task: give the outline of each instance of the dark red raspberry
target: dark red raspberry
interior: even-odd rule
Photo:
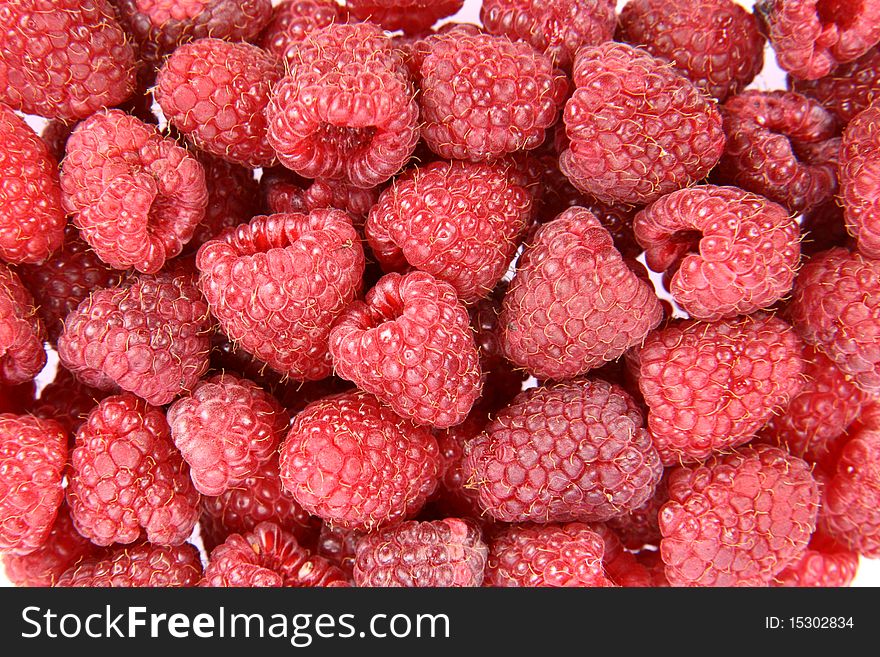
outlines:
[[[812,81],[799,80],[789,76],[788,83],[790,89],[817,100],[827,109],[837,116],[840,121],[845,124],[880,98],[880,47],[875,47],[858,59],[838,67],[826,76]]]
[[[117,110],[99,111],[77,126],[67,143],[67,150],[61,173],[62,199],[66,211],[72,214],[74,223],[82,232],[83,237],[104,261],[118,269],[134,268],[143,273],[156,273],[166,260],[180,253],[184,244],[190,240],[198,223],[203,219],[208,198],[203,168],[196,159],[172,140],[161,136],[157,129]]]
[[[858,251],[870,258],[880,258],[880,132],[877,128],[880,123],[880,102],[859,114],[849,123],[845,130],[840,152],[840,197],[844,207],[846,224],[849,232],[856,238]]]
[[[385,271],[406,271],[410,266],[426,272],[453,285],[462,301],[471,302],[487,295],[506,272],[523,234],[534,214],[530,181],[515,163],[506,160],[488,164],[461,162],[439,162],[413,169],[399,177],[382,194],[370,212],[366,227],[366,237],[373,253]]]
[[[877,318],[880,311],[880,261],[866,259],[843,248],[833,248],[814,257],[801,270],[796,281],[793,295],[788,311],[793,325],[805,342],[824,351],[844,374],[851,376],[861,389],[872,394],[880,394],[880,322]]]
[[[555,123],[569,85],[565,77],[548,58],[524,43],[512,41],[505,36],[457,34],[434,42],[420,69],[421,85],[422,138],[430,149],[444,158],[478,161],[492,161],[510,153],[535,149],[545,140],[545,131]]]
[[[632,346],[639,343],[662,319],[662,309],[650,284],[640,279],[627,265],[614,247],[611,236],[594,215],[583,207],[573,207],[539,229],[517,263],[518,269],[505,296],[500,322],[504,352],[509,359],[540,379],[562,380],[572,378],[619,357]]]
[[[270,90],[277,82],[284,69],[275,57],[248,43],[232,43],[208,37],[179,47],[165,61],[158,73],[155,97],[168,121],[197,147],[230,162],[253,168],[271,166],[276,160],[276,155],[266,138],[267,123],[265,109],[269,101]]]
[[[418,427],[400,418],[370,395],[358,391],[338,395],[314,402],[294,418],[289,434],[281,449],[281,479],[284,486],[307,511],[341,527],[368,530],[393,524],[416,514],[436,487],[439,474],[439,456],[437,442],[426,427]]]
[[[797,78],[806,79],[817,79],[829,74],[837,65],[849,62],[863,55],[880,40],[880,4],[875,0],[861,0],[857,2],[846,0],[759,0],[755,8],[763,20],[779,66]]]
[[[130,393],[106,397],[93,410],[78,431],[71,461],[67,499],[77,531],[98,545],[136,542],[144,530],[149,542],[166,545],[180,545],[190,534],[198,517],[199,494],[192,485],[188,467],[175,448],[163,410],[147,404]]]
[[[227,537],[225,542],[211,551],[201,586],[220,587],[331,587],[348,586],[348,579],[342,571],[322,557],[314,555],[299,544],[295,536],[285,531],[274,523],[262,522],[247,534],[233,534]]]
[[[573,80],[577,88],[566,104],[563,119],[570,144],[560,153],[559,168],[578,189],[605,203],[645,204],[705,177],[721,156],[725,141],[720,114],[714,104],[689,81],[663,62],[643,50],[619,43],[608,43],[596,47],[581,49],[575,62]]]
[[[530,389],[520,394],[487,425],[484,433],[466,444],[463,470],[468,478],[468,486],[477,488],[481,507],[492,517],[503,522],[539,522],[600,521],[624,514],[642,505],[653,493],[662,474],[660,459],[644,426],[643,415],[631,397],[621,387],[602,381],[579,380],[574,382]]]
[[[738,93],[753,81],[763,67],[765,40],[754,15],[732,0],[632,0],[622,9],[618,36],[621,40],[643,48],[655,56],[669,61],[701,90],[722,102],[730,95]]]
[[[692,320],[675,322],[649,335],[639,354],[640,368],[639,385],[649,410],[647,424],[665,465],[704,460],[714,452],[745,444],[776,413],[782,411],[803,386],[802,344],[791,327],[782,320],[763,313],[709,323]]]
[[[208,552],[221,543],[232,533],[246,534],[262,522],[272,522],[295,536],[300,544],[306,547],[314,546],[321,525],[320,521],[306,513],[282,487],[279,471],[277,454],[273,454],[270,458],[260,464],[254,474],[246,478],[238,485],[230,488],[217,497],[201,497],[200,535]]]
[[[712,175],[720,182],[735,185],[779,203],[795,213],[814,207],[831,198],[837,190],[837,164],[839,140],[835,138],[837,127],[836,119],[816,101],[793,92],[749,90],[731,98],[722,106],[727,143],[719,165]]]
[[[419,34],[429,29],[440,19],[453,15],[462,8],[464,0],[346,0],[346,6],[355,17],[381,25],[385,29],[391,31],[401,30],[409,34]]]
[[[133,37],[142,60],[152,64],[160,64],[163,56],[173,51],[180,45],[199,38],[211,37],[228,41],[248,41],[256,38],[272,17],[271,0],[114,0],[120,21]]]
[[[73,372],[83,383],[101,389],[109,389],[114,384],[139,396],[151,404],[166,405],[181,393],[192,389],[208,368],[212,327],[207,305],[190,277],[163,273],[154,276],[146,275],[134,277],[121,286],[94,291],[66,318],[64,328],[58,340],[58,351],[62,364]]]
[[[17,275],[4,264],[0,262],[0,384],[11,386],[32,380],[43,368],[46,362],[46,354],[43,344],[45,337],[45,329],[37,314],[32,297]]]
[[[118,547],[83,561],[64,572],[58,580],[56,586],[63,587],[195,587],[202,578],[202,567],[198,551],[193,545],[186,543],[172,547],[141,543],[133,546]]]
[[[75,226],[68,224],[64,231],[65,237],[63,247],[55,252],[48,261],[40,265],[26,265],[19,268],[21,279],[33,294],[39,316],[47,330],[49,340],[55,344],[62,330],[65,318],[93,291],[118,285],[123,279],[123,273],[107,266],[81,238]]]
[[[854,247],[854,240],[849,236],[845,223],[843,210],[837,203],[835,198],[809,210],[805,211],[800,220],[802,238],[801,243],[802,256],[811,257],[837,246]]]
[[[627,549],[639,551],[647,545],[654,546],[659,546],[661,537],[659,526],[659,513],[661,508],[669,500],[667,485],[668,469],[658,484],[654,494],[641,506],[622,516],[607,520],[607,526],[612,530]]]
[[[70,438],[70,444],[72,448],[74,435],[97,403],[111,393],[82,384],[69,370],[58,364],[54,380],[39,391],[39,397],[31,400],[27,409],[29,413],[41,418],[55,420],[66,429]]]
[[[672,273],[672,278],[667,287],[680,307],[694,319],[713,320],[745,314],[771,306],[791,290],[800,258],[800,232],[797,223],[785,208],[762,197],[737,188],[703,185],[673,192],[650,205],[636,216],[633,226],[636,237],[646,251],[646,261],[653,271]]]
[[[59,119],[54,119],[48,121],[41,131],[39,136],[45,144],[51,157],[58,163],[63,159],[66,148],[66,143],[72,131],[76,126],[76,122],[69,122]]]
[[[613,585],[606,575],[603,563],[605,548],[603,538],[588,525],[576,522],[560,525],[515,525],[500,531],[492,537],[486,573],[486,585],[494,587],[605,587]]]
[[[480,507],[478,491],[468,485],[468,475],[464,470],[465,446],[483,432],[490,418],[485,408],[479,403],[464,422],[449,429],[435,434],[439,446],[440,464],[440,476],[438,488],[430,503],[431,511],[440,518],[450,517],[467,518],[479,521],[480,523],[491,522],[492,518],[487,516]]]
[[[484,0],[480,12],[480,18],[487,32],[497,35],[505,35],[512,39],[524,41],[549,56],[554,65],[570,70],[578,48],[598,45],[612,39],[617,21],[614,0]]]
[[[17,554],[27,554],[36,550],[47,541],[64,496],[62,481],[67,462],[68,438],[66,431],[59,423],[26,415],[0,414],[0,501],[0,550],[10,550]]]
[[[10,386],[0,382],[0,413],[6,413],[21,414],[25,413],[33,400],[36,390],[36,382],[30,380],[24,383]]]
[[[295,61],[297,44],[305,39],[309,33],[332,24],[348,22],[348,9],[339,5],[335,0],[283,0],[273,8],[272,18],[260,37],[259,44],[262,48],[280,60],[291,63]]]
[[[61,203],[61,192],[56,159],[52,157],[46,145],[22,119],[6,106],[0,104],[0,134],[4,135],[0,147],[0,258],[11,263],[42,263],[63,244],[65,219]]]
[[[345,573],[352,581],[357,546],[364,534],[360,531],[348,529],[326,523],[322,523],[317,548],[317,554],[325,558]]]
[[[119,104],[130,96],[135,86],[135,55],[115,17],[113,6],[105,0],[18,0],[6,4],[0,18],[0,31],[4,36],[0,54],[0,101],[26,113],[69,120],[86,118],[99,109]]]
[[[774,577],[771,585],[779,587],[848,587],[854,578],[858,567],[858,554],[842,547],[817,530],[811,538],[806,550],[796,562],[790,565]]]
[[[362,389],[373,394],[396,413],[417,423],[446,428],[462,422],[480,396],[482,388],[482,374],[479,357],[467,312],[452,286],[424,272],[416,271],[403,275],[394,273],[384,276],[366,295],[365,302],[357,301],[347,307],[330,332],[330,349],[336,374],[355,383]]]
[[[345,180],[357,187],[370,188],[386,181],[401,169],[414,151],[418,138],[418,108],[401,54],[394,50],[392,40],[375,25],[363,24],[335,24],[309,33],[291,56],[288,75],[275,86],[267,111],[269,126],[268,138],[283,165],[304,177]]]
[[[331,371],[328,339],[332,322],[360,292],[365,260],[361,243],[349,217],[343,212],[331,209],[302,214],[296,213],[259,216],[205,244],[198,253],[196,264],[200,272],[199,286],[226,335],[237,345],[266,363],[276,371],[298,380],[317,380],[327,377]]]
[[[691,469],[682,467],[672,472],[669,478],[670,501],[660,511],[660,527],[663,538],[660,548],[667,578],[673,586],[766,586],[783,569],[797,562],[804,550],[815,527],[819,501],[819,490],[807,464],[779,449],[765,445],[744,448]]]
[[[411,521],[367,535],[358,543],[354,568],[354,582],[359,587],[479,587],[483,581],[488,551],[475,524],[455,518],[428,522]]]

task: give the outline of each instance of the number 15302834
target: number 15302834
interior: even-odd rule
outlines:
[[[838,616],[793,616],[785,618],[774,616],[765,616],[765,629],[794,629],[798,630],[805,629],[827,629],[831,630],[840,629],[854,629],[854,622],[852,617]]]

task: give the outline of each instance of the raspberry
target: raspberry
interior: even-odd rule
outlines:
[[[432,25],[440,19],[453,15],[462,8],[464,0],[347,0],[346,4],[350,12],[359,19],[376,23],[390,31],[402,30],[409,34],[418,34],[430,29]]]
[[[632,550],[641,550],[645,545],[659,546],[661,538],[659,526],[659,513],[663,505],[668,501],[667,477],[665,473],[663,477],[659,482],[653,496],[638,508],[634,509],[625,515],[610,519],[606,523],[609,529],[613,531],[626,548]]]
[[[312,554],[298,543],[296,537],[272,523],[262,522],[247,534],[232,534],[220,545],[211,551],[202,586],[223,587],[329,587],[348,586],[348,580],[343,572],[323,558]]]
[[[720,182],[739,186],[781,204],[795,213],[814,207],[831,198],[837,190],[837,155],[839,140],[835,139],[836,119],[816,101],[792,92],[748,90],[730,99],[722,107],[724,129],[728,139],[723,156],[713,175]]]
[[[341,527],[368,530],[396,523],[417,513],[436,487],[439,471],[439,458],[437,442],[428,429],[401,419],[368,394],[358,391],[338,395],[314,402],[294,418],[290,431],[281,448],[280,468],[282,484],[307,511]]]
[[[858,250],[867,257],[880,258],[880,171],[880,132],[876,129],[880,121],[880,103],[857,115],[846,127],[840,151],[840,197],[844,206],[847,229],[856,238]]]
[[[63,426],[68,433],[71,440],[71,445],[76,432],[90,412],[101,399],[107,397],[110,393],[83,384],[68,370],[59,364],[57,368],[54,380],[43,388],[39,394],[39,398],[31,400],[27,410],[31,414],[44,419],[53,419]]]
[[[442,39],[449,38],[457,38],[461,36],[471,36],[483,33],[483,29],[479,26],[471,23],[460,23],[454,22],[445,24],[427,33],[417,36],[400,35],[394,37],[395,46],[404,58],[407,69],[415,84],[421,83],[421,66],[425,59],[430,53],[435,43]],[[413,158],[422,161],[429,161],[434,159],[434,155],[420,142]],[[424,152],[427,157],[419,157],[420,152]]]
[[[0,384],[13,385],[30,381],[41,371],[46,362],[46,353],[43,346],[46,330],[36,314],[33,299],[16,274],[4,264],[0,262]]]
[[[598,45],[612,39],[616,24],[615,2],[611,0],[484,0],[480,12],[480,18],[487,32],[523,41],[550,57],[554,64],[566,69],[570,69],[578,48]]]
[[[221,543],[231,534],[245,534],[251,531],[261,522],[270,522],[296,537],[300,545],[309,546],[315,544],[321,522],[307,514],[283,488],[279,475],[278,456],[274,453],[267,460],[259,464],[256,472],[243,480],[239,485],[231,487],[218,497],[201,497],[200,530],[205,546],[209,551]]]
[[[814,257],[799,273],[788,312],[793,325],[805,342],[824,351],[844,374],[851,376],[861,389],[872,394],[880,393],[880,327],[876,319],[880,306],[880,261],[870,260],[841,248],[833,248]]]
[[[139,396],[154,406],[167,404],[181,393],[192,389],[208,368],[209,362],[211,325],[207,305],[189,276],[175,276],[163,273],[153,276],[141,275],[118,287],[95,290],[67,318],[58,343],[58,352],[62,364],[76,374],[83,383],[101,389],[108,389],[114,384]]]
[[[67,143],[67,152],[61,171],[62,200],[66,211],[73,215],[73,221],[85,239],[103,261],[118,269],[134,268],[143,273],[156,273],[166,260],[180,253],[184,244],[190,240],[197,225],[204,217],[207,195],[204,172],[197,160],[169,139],[161,137],[157,129],[117,110],[99,111],[77,126]]]
[[[355,383],[362,389],[373,394],[396,413],[417,423],[445,429],[463,421],[480,395],[482,388],[482,371],[467,312],[458,299],[452,286],[424,272],[415,271],[404,275],[393,273],[385,276],[367,293],[365,302],[357,301],[347,307],[330,332],[330,348],[336,374]]]
[[[833,199],[810,210],[805,211],[800,220],[800,227],[802,236],[801,245],[802,255],[811,258],[821,252],[837,246],[850,246],[853,241],[849,235],[845,223],[843,209]]]
[[[430,522],[410,521],[366,536],[358,543],[354,568],[354,582],[359,587],[479,587],[483,581],[488,549],[475,526],[461,519],[451,518]]]
[[[62,160],[64,156],[66,148],[66,143],[72,131],[77,125],[73,122],[67,122],[60,119],[54,119],[48,121],[41,131],[39,136],[44,143],[51,157],[55,160],[56,164]]]
[[[101,288],[114,287],[122,282],[123,273],[107,266],[81,238],[75,226],[68,224],[65,229],[64,245],[42,265],[24,265],[19,268],[20,277],[29,290],[33,292],[38,315],[47,330],[49,340],[56,344],[63,327],[64,320],[91,292]]]
[[[437,39],[420,68],[421,88],[422,138],[430,149],[444,158],[482,162],[495,160],[506,154],[536,149],[544,140],[546,131],[556,120],[567,90],[567,80],[548,58],[524,43],[512,41],[504,36],[456,33],[454,37]]]
[[[602,381],[582,380],[554,386],[534,388],[521,393],[488,424],[483,434],[467,443],[463,468],[471,485],[478,490],[480,504],[489,515],[502,522],[537,522],[600,521],[621,515],[640,506],[653,494],[662,473],[659,457],[644,426],[643,416],[632,398],[621,387]]]
[[[545,525],[541,526],[515,525],[501,531],[492,538],[486,572],[486,585],[494,587],[605,587],[613,585],[607,577],[603,565],[605,547],[602,537],[593,531],[589,525],[575,522],[561,525]]]
[[[281,64],[271,55],[254,46],[244,43],[232,43],[212,38],[205,38],[180,46],[165,61],[157,76],[156,98],[169,122],[197,147],[230,162],[253,168],[273,165],[277,157],[266,139],[267,122],[264,113],[269,100],[270,89],[279,79],[283,71]]]
[[[800,258],[800,233],[797,222],[783,207],[760,196],[736,188],[705,185],[676,191],[653,203],[637,215],[633,225],[636,237],[646,250],[647,263],[653,271],[673,273],[668,288],[678,305],[694,319],[713,320],[749,313],[772,305],[791,290]]]
[[[645,204],[705,177],[721,156],[725,144],[721,117],[715,105],[685,78],[644,50],[617,43],[607,43],[596,47],[581,49],[575,61],[573,80],[577,88],[566,104],[563,119],[570,144],[560,153],[559,168],[577,188],[605,203]]]
[[[33,552],[47,541],[64,495],[62,479],[66,465],[68,437],[63,427],[53,420],[44,420],[26,415],[0,414],[0,525],[0,549],[26,554]]]
[[[647,568],[638,560],[634,554],[626,550],[616,533],[603,523],[598,523],[590,526],[591,530],[600,536],[604,543],[603,565],[611,586],[634,587],[645,587],[653,585],[653,577]]]
[[[472,302],[488,294],[506,272],[521,237],[533,217],[533,203],[528,181],[514,163],[505,161],[488,164],[461,162],[439,162],[413,169],[399,177],[386,189],[370,212],[366,227],[366,235],[373,254],[385,271],[405,271],[411,266],[452,284],[463,301]]]
[[[386,181],[400,170],[414,151],[418,138],[418,109],[401,55],[393,49],[393,42],[377,26],[365,24],[336,24],[309,33],[292,54],[288,74],[275,86],[266,114],[269,121],[268,139],[283,165],[304,177],[344,180],[357,187],[370,188]]]
[[[26,113],[68,120],[84,119],[103,107],[113,106],[127,99],[135,89],[135,55],[115,17],[113,6],[105,0],[18,0],[5,4],[0,20],[0,31],[5,36],[0,50],[0,101]]]
[[[640,279],[627,265],[614,247],[611,236],[594,215],[583,207],[573,207],[540,228],[519,259],[516,273],[505,296],[500,322],[504,352],[509,359],[538,378],[560,380],[572,378],[619,357],[632,346],[638,344],[662,320],[662,309],[650,284]]]
[[[357,546],[364,534],[356,530],[345,529],[341,527],[322,523],[318,543],[317,554],[325,558],[344,572],[349,579],[353,580],[354,563]]]
[[[198,551],[193,545],[187,543],[172,547],[141,543],[133,546],[116,547],[105,554],[87,559],[65,571],[55,585],[59,587],[192,587],[197,585],[202,576],[202,568]]]
[[[842,547],[821,533],[817,531],[811,538],[806,550],[799,559],[775,576],[771,585],[781,587],[848,587],[854,578],[858,565],[858,554]]]
[[[648,425],[654,442],[665,465],[705,459],[713,452],[739,446],[749,441],[774,413],[781,411],[802,388],[804,364],[801,355],[802,345],[792,328],[781,320],[764,313],[716,322],[683,321],[675,322],[649,336],[639,354],[640,368],[639,385],[649,410]]]
[[[361,244],[348,216],[343,212],[331,209],[302,214],[296,213],[259,216],[205,244],[198,253],[199,285],[223,330],[231,340],[278,372],[300,380],[319,380],[330,375],[331,362],[327,344],[332,322],[360,291],[364,260]]]
[[[858,59],[840,66],[824,77],[811,81],[799,80],[790,76],[788,80],[789,88],[794,91],[817,100],[843,123],[847,123],[880,98],[880,47],[875,47]]]
[[[464,470],[465,448],[468,443],[481,435],[489,420],[488,412],[479,405],[471,413],[465,421],[444,431],[435,433],[438,442],[440,459],[440,476],[438,488],[434,497],[431,501],[432,510],[442,517],[455,517],[468,518],[484,522],[491,522],[492,518],[486,516],[480,507],[478,491],[468,486],[468,477]]]
[[[673,586],[765,586],[785,568],[798,561],[815,527],[819,500],[818,487],[805,462],[774,447],[760,445],[744,448],[691,469],[679,467],[669,477],[670,500],[660,511],[660,527],[663,538],[660,548],[667,578]]]
[[[700,0],[696,4],[687,0],[633,0],[624,7],[620,15],[619,39],[641,47],[656,57],[669,61],[699,89],[722,102],[730,95],[738,93],[750,84],[763,67],[765,39],[753,14],[730,0]]]
[[[210,37],[231,41],[247,41],[256,38],[272,16],[271,0],[115,0],[120,21],[133,37],[142,59],[149,64],[159,64],[164,56],[173,51],[180,45],[196,39]]]
[[[756,5],[755,9],[763,19],[780,68],[791,73],[795,77],[805,79],[817,79],[829,74],[837,65],[852,61],[863,55],[880,40],[880,4],[875,0],[868,0],[852,3],[845,0],[760,0]]]
[[[295,62],[297,44],[304,40],[309,33],[336,23],[348,23],[348,9],[339,5],[335,0],[284,0],[273,8],[272,18],[260,37],[259,44],[262,48],[279,59],[291,63]]]
[[[189,469],[173,445],[163,410],[147,404],[130,393],[106,397],[92,411],[77,433],[67,494],[75,529],[97,545],[136,542],[144,530],[150,542],[166,545],[179,545],[189,536],[198,517],[199,495],[190,481]]]

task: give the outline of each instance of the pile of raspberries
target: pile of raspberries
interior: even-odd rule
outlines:
[[[464,0],[12,0],[0,3],[0,548],[8,580],[24,586],[846,586],[863,558],[880,558],[880,0],[759,0],[629,0],[619,11],[614,0],[482,0],[479,24],[449,22]],[[787,89],[756,88],[768,41],[787,76]]]

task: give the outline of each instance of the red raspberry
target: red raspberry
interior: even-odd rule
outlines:
[[[521,42],[514,42],[506,37],[483,34],[472,35],[457,33],[453,36],[435,41],[420,68],[421,86],[422,137],[429,148],[444,158],[476,161],[492,161],[510,153],[535,149],[544,141],[546,131],[556,120],[568,87],[566,77],[555,68],[549,58]]]
[[[133,36],[142,59],[151,64],[159,64],[164,56],[173,51],[180,45],[196,39],[210,37],[231,41],[247,41],[256,38],[272,17],[271,0],[115,0],[120,21]]]
[[[875,47],[858,59],[838,67],[825,76],[813,81],[800,80],[789,76],[788,81],[789,89],[817,100],[827,109],[837,116],[840,121],[845,124],[880,98],[880,47]]]
[[[368,394],[358,391],[338,395],[314,402],[294,418],[290,431],[281,448],[281,479],[284,486],[307,511],[331,523],[347,528],[371,530],[398,522],[417,513],[436,487],[439,471],[439,458],[437,442],[428,429],[401,419]]]
[[[858,554],[842,547],[822,533],[817,531],[811,538],[807,549],[797,561],[790,565],[774,577],[771,585],[779,587],[846,587],[850,585],[855,576],[858,566]]]
[[[271,55],[252,45],[244,43],[232,43],[208,37],[180,46],[165,61],[157,76],[156,98],[169,122],[197,147],[230,162],[253,168],[271,166],[276,160],[275,152],[266,140],[267,123],[265,109],[269,101],[270,88],[276,84],[283,71],[281,64]]]
[[[488,553],[488,548],[481,538],[480,531],[471,523],[454,518],[428,522],[410,521],[366,536],[358,543],[354,568],[354,582],[359,587],[479,587],[483,581]]]
[[[660,512],[660,527],[663,538],[660,548],[667,578],[673,586],[765,586],[785,568],[798,561],[815,527],[819,500],[818,487],[805,462],[774,447],[759,445],[744,448],[691,469],[682,467],[672,472],[669,478],[670,500]]]
[[[465,0],[346,0],[346,5],[353,15],[362,20],[379,24],[385,29],[391,31],[401,30],[409,34],[418,34],[427,30],[440,19],[456,14],[462,7]]]
[[[386,181],[400,170],[414,151],[418,138],[418,109],[401,54],[393,50],[393,41],[374,25],[364,24],[336,24],[309,33],[296,49],[289,64],[289,73],[275,86],[266,114],[269,121],[268,138],[283,165],[304,177],[346,180],[356,187],[370,188]]]
[[[880,309],[880,261],[870,260],[841,248],[834,248],[816,256],[802,268],[798,276],[789,308],[789,314],[793,325],[805,342],[824,351],[844,374],[851,376],[861,389],[872,394],[880,394],[880,324],[876,318]]]
[[[330,375],[331,362],[327,344],[332,322],[360,291],[364,260],[361,244],[348,216],[340,210],[314,210],[309,215],[296,213],[259,216],[205,244],[198,253],[196,264],[200,272],[199,285],[214,315],[229,338],[278,372],[300,380],[319,380]]]
[[[698,88],[722,102],[731,94],[736,94],[751,83],[763,67],[765,40],[754,15],[732,0],[700,0],[695,3],[688,0],[631,0],[620,13],[620,28],[618,36],[621,40],[643,48],[658,58],[668,60]]]
[[[471,302],[487,295],[506,272],[518,246],[519,239],[531,221],[534,213],[529,181],[512,161],[504,161],[488,164],[461,162],[439,162],[413,169],[399,177],[381,196],[370,212],[366,227],[367,240],[375,257],[386,271],[405,271],[411,266],[452,284],[462,301]]]
[[[73,222],[82,232],[83,237],[103,260],[116,269],[134,268],[143,273],[156,273],[166,260],[180,253],[184,244],[190,240],[197,225],[204,217],[207,195],[203,169],[196,159],[170,139],[163,138],[157,129],[117,110],[99,112],[77,126],[69,140],[61,174],[64,209],[73,215]]]
[[[317,548],[317,554],[325,558],[344,572],[349,579],[353,581],[353,572],[357,546],[364,534],[356,530],[347,529],[329,524],[322,523]]]
[[[719,182],[739,186],[783,205],[795,213],[814,207],[831,198],[837,190],[837,153],[839,142],[835,137],[837,126],[835,118],[816,101],[792,92],[749,90],[731,98],[722,106],[724,129],[728,139],[723,156],[713,175]]]
[[[667,470],[658,484],[653,496],[648,499],[644,504],[624,515],[607,520],[608,528],[613,531],[626,548],[632,550],[640,550],[647,545],[659,546],[661,538],[659,526],[659,513],[662,507],[669,499],[667,484]]]
[[[62,480],[67,461],[68,434],[59,423],[26,415],[0,414],[0,515],[0,549],[25,554],[35,551],[47,541],[64,495]]]
[[[640,279],[627,265],[614,247],[611,236],[594,215],[583,207],[573,207],[539,229],[517,262],[518,269],[505,296],[500,321],[505,355],[514,363],[526,369],[538,378],[560,380],[572,378],[619,357],[632,346],[638,344],[662,319],[662,308],[650,284]]]
[[[123,279],[123,273],[107,266],[81,238],[75,226],[68,224],[64,233],[65,237],[63,247],[55,252],[48,261],[40,265],[26,265],[19,268],[21,279],[33,294],[39,317],[47,328],[49,341],[56,343],[62,330],[65,318],[94,290],[117,286]]]
[[[348,586],[348,579],[342,571],[322,557],[314,555],[298,543],[296,537],[272,523],[262,522],[247,534],[232,534],[220,545],[211,551],[202,586],[219,587],[330,587]]]
[[[297,44],[304,40],[309,33],[336,23],[348,23],[348,9],[339,5],[335,0],[283,0],[273,8],[272,18],[260,37],[259,44],[262,48],[277,58],[290,64],[295,62]]]
[[[46,353],[43,346],[45,335],[45,329],[37,314],[32,297],[15,273],[4,264],[0,262],[0,384],[11,386],[32,380],[43,368],[46,362]]]
[[[217,497],[202,496],[200,522],[201,536],[208,552],[220,544],[231,534],[246,534],[262,522],[271,522],[287,532],[293,534],[302,546],[314,546],[320,527],[320,521],[306,513],[283,488],[279,474],[278,455],[274,453],[270,458],[259,464],[256,472],[242,481],[239,485],[230,488]]]
[[[563,119],[570,144],[560,153],[559,168],[578,189],[605,203],[645,204],[705,177],[721,156],[725,144],[721,117],[714,104],[685,78],[647,52],[625,44],[607,43],[596,47],[580,49],[575,62],[573,79],[577,89],[566,104]]]
[[[59,364],[53,381],[41,389],[38,398],[31,400],[27,410],[31,414],[44,419],[52,419],[62,425],[69,434],[71,447],[76,432],[99,401],[111,394],[83,384],[68,370]]]
[[[854,246],[852,238],[848,234],[845,223],[843,209],[832,199],[810,210],[805,211],[800,220],[800,228],[802,236],[801,245],[801,251],[803,256],[811,258],[820,253],[836,246]]]
[[[76,530],[98,545],[136,542],[145,529],[148,541],[165,545],[179,545],[189,536],[198,517],[199,494],[192,485],[188,467],[174,447],[164,412],[129,393],[107,397],[95,407],[77,433],[67,494]]]
[[[0,18],[0,31],[5,36],[0,50],[0,101],[26,113],[69,120],[86,118],[101,108],[115,105],[127,99],[135,88],[135,55],[115,17],[113,6],[105,0],[18,0],[6,3]]]
[[[515,525],[501,531],[492,538],[486,572],[486,585],[494,587],[605,587],[613,585],[606,575],[603,565],[605,547],[602,537],[588,525],[574,522],[562,525]]]
[[[640,506],[653,494],[663,471],[659,457],[644,426],[643,415],[631,397],[621,387],[602,381],[579,380],[574,382],[530,389],[520,394],[487,425],[485,433],[466,444],[464,468],[470,485],[478,489],[480,505],[490,516],[504,522],[539,522],[600,521],[624,514]]]
[[[626,550],[616,533],[603,523],[597,523],[589,526],[591,530],[600,536],[604,543],[603,565],[609,581],[608,586],[637,587],[653,586],[651,572],[637,560],[634,554]]]
[[[46,146],[51,157],[55,160],[56,164],[62,160],[64,156],[66,148],[66,143],[72,131],[78,125],[74,122],[69,122],[59,119],[54,119],[48,121],[41,131],[39,136]]]
[[[468,443],[481,435],[489,421],[489,415],[482,406],[477,406],[463,423],[436,434],[440,458],[440,476],[438,488],[430,506],[435,513],[441,517],[454,517],[469,518],[483,523],[492,521],[491,517],[486,516],[479,504],[479,495],[476,489],[468,486],[468,476],[464,470],[465,448]]]
[[[668,288],[678,305],[694,319],[714,320],[748,313],[771,306],[791,290],[800,258],[800,233],[797,222],[783,207],[760,196],[736,188],[705,185],[676,191],[653,203],[637,215],[633,225],[636,237],[646,250],[647,263],[653,271],[673,274]]]
[[[415,271],[404,275],[394,273],[386,275],[367,293],[365,302],[357,301],[347,307],[330,332],[330,348],[336,374],[355,383],[362,389],[373,394],[396,413],[417,423],[445,429],[463,421],[480,395],[482,388],[482,371],[467,311],[459,301],[452,286],[424,272]]]
[[[847,63],[863,55],[880,40],[880,3],[875,0],[866,0],[852,3],[846,0],[759,0],[755,8],[763,20],[779,66],[797,78],[808,79],[817,79],[829,74],[837,65]]]
[[[56,587],[195,587],[202,577],[202,568],[198,550],[189,543],[171,547],[141,543],[133,546],[117,547],[103,554],[85,560],[65,571],[57,581]]]
[[[579,48],[598,45],[612,39],[617,21],[615,9],[616,3],[612,0],[484,0],[480,12],[480,18],[487,32],[526,42],[549,57],[554,64],[565,69],[570,69]]]
[[[675,322],[651,334],[639,354],[640,368],[639,385],[649,410],[648,427],[665,465],[705,459],[714,452],[745,444],[777,412],[781,411],[802,388],[804,364],[801,355],[802,345],[792,328],[782,320],[760,312],[755,315],[709,323],[691,320]]]
[[[94,291],[67,318],[58,343],[58,351],[62,364],[76,374],[83,383],[101,389],[108,389],[114,384],[139,396],[151,404],[160,405],[167,404],[184,391],[191,390],[209,366],[211,324],[207,305],[189,276],[175,276],[163,273],[153,276],[143,275],[133,278],[122,286]]]
[[[456,38],[460,36],[471,36],[483,33],[483,29],[479,26],[471,23],[462,23],[454,22],[445,24],[427,33],[417,36],[400,35],[394,37],[395,46],[403,56],[410,75],[415,83],[421,83],[421,67],[424,60],[430,53],[435,43],[443,38]],[[413,158],[422,161],[429,161],[434,159],[434,155],[426,148],[424,144],[420,143]],[[428,157],[420,157],[422,152]]]
[[[859,252],[870,258],[880,258],[880,131],[876,130],[880,122],[880,103],[857,115],[846,127],[840,151],[840,197],[844,206],[846,223],[849,232],[856,238]]]

